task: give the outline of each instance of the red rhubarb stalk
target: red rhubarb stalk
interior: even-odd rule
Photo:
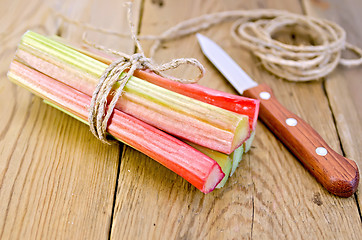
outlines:
[[[201,191],[207,193],[213,190],[219,182],[223,179],[224,175],[219,165],[212,159],[179,140],[135,118],[115,109],[109,123],[107,131],[117,139],[147,155],[181,176]],[[65,111],[75,115],[85,121],[88,119],[88,109],[90,104],[91,98],[87,95],[80,92],[14,60],[11,65],[8,74],[9,79],[22,86]]]
[[[223,92],[209,88],[196,84],[182,84],[168,79],[160,76],[152,72],[148,71],[136,71],[134,75],[138,77],[154,84],[197,100],[217,106],[227,110],[235,112],[249,117],[249,121],[250,129],[253,130],[255,129],[259,111],[259,105],[260,101],[256,99],[253,99],[240,96]]]

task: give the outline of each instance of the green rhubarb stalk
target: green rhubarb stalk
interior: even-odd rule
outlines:
[[[244,152],[244,148],[243,145],[237,149],[231,154],[230,153],[230,157],[232,160],[232,168],[230,174],[230,176],[232,176],[236,170],[239,164],[242,159],[242,156]]]
[[[205,193],[212,191],[216,186],[223,179],[224,175],[219,165],[209,157],[177,139],[133,117],[115,109],[111,118],[107,129],[108,133],[117,139],[147,155],[181,176],[200,190]],[[84,94],[37,71],[15,60],[11,64],[8,74],[9,79],[25,88],[44,99],[61,110],[86,122],[88,118],[88,110],[91,99],[88,95]]]
[[[242,144],[249,134],[249,130],[248,117],[190,98],[157,86],[133,76],[124,89],[124,93],[117,105],[117,109],[121,110],[150,124],[162,130],[186,140],[221,152],[229,154]],[[106,64],[85,55],[58,42],[30,31],[23,35],[21,43],[17,52],[17,56],[21,61],[47,75],[76,89],[88,95],[91,95],[99,78],[106,68]]]
[[[252,143],[255,137],[255,132],[257,130],[254,130],[253,132],[252,130],[250,137],[245,141],[243,145],[244,145],[245,152],[248,152],[250,149],[252,145]]]
[[[70,113],[72,112],[66,110],[60,106],[55,103],[52,102],[44,99],[43,102],[48,105],[68,115],[83,123],[87,125],[89,125],[88,121],[80,117],[73,113]],[[117,140],[123,142],[119,139],[117,139]],[[14,77],[11,79],[15,79]]]

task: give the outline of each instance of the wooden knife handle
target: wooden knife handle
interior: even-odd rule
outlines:
[[[246,90],[243,95],[249,97],[261,100],[259,117],[268,127],[301,162],[317,180],[330,192],[341,197],[350,197],[357,189],[359,181],[359,171],[355,162],[342,156],[331,149],[318,133],[308,124],[303,120],[283,107],[275,98],[270,87],[262,83],[256,87]]]

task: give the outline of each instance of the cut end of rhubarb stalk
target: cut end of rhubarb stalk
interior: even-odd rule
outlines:
[[[225,175],[221,182],[215,187],[218,189],[219,189],[225,186],[226,183],[229,178],[231,170],[232,163],[230,159],[231,158],[228,158],[228,162],[223,166],[221,166],[223,171]]]
[[[255,128],[251,133],[249,138],[244,142],[244,151],[245,153],[249,151],[252,145],[252,143],[255,137],[255,130],[256,132]]]
[[[242,145],[249,137],[250,136],[249,119],[246,115],[239,123],[236,129],[232,145],[231,151],[226,154],[230,154]]]
[[[234,151],[230,156],[230,157],[232,160],[232,168],[230,174],[231,177],[233,174],[236,170],[239,164],[242,159],[242,154],[243,156],[244,149],[243,145],[241,146]]]
[[[225,175],[221,170],[220,166],[217,164],[216,163],[214,167],[211,171],[207,179],[203,189],[201,191],[205,193],[208,193],[214,190],[215,188],[221,180],[222,179],[223,179]]]
[[[199,145],[189,142],[185,142],[189,145],[193,147],[202,153],[206,155],[217,162],[220,167],[225,175],[223,179],[221,181],[216,187],[217,188],[222,188],[226,183],[229,177],[231,171],[232,165],[232,161],[229,155],[203,147]]]

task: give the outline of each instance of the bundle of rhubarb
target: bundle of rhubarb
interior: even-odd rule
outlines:
[[[161,77],[149,71],[138,70],[127,83],[108,123],[107,132],[114,138],[134,148],[150,157],[176,173],[205,193],[212,191],[215,187],[220,188],[235,171],[242,157],[243,153],[249,150],[255,133],[255,129],[259,108],[259,101],[214,90],[194,84],[182,84]],[[9,79],[40,97],[52,106],[87,124],[91,97],[101,75],[112,61],[112,57],[102,55],[98,52],[83,49],[69,45],[62,39],[55,37],[50,38],[28,31],[23,36],[7,75]],[[117,83],[112,89],[117,89]]]

